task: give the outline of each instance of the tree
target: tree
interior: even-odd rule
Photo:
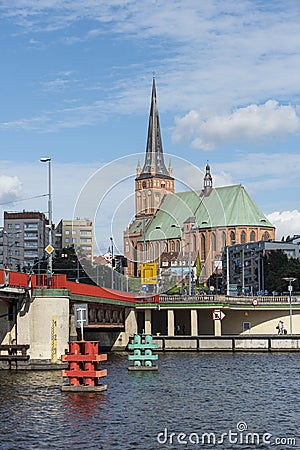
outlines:
[[[270,292],[275,291],[279,293],[287,291],[287,282],[282,278],[288,277],[292,277],[297,278],[293,284],[294,290],[299,290],[300,286],[300,261],[296,258],[288,258],[287,254],[280,250],[268,252],[263,258],[264,276],[264,285],[266,289]]]
[[[53,274],[65,274],[69,281],[73,281],[77,280],[84,283],[89,284],[97,284],[89,277],[84,269],[84,266],[91,265],[89,261],[82,258],[78,259],[74,246],[70,247],[66,247],[61,250],[55,252],[55,256],[53,259]],[[47,258],[34,263],[33,269],[34,273],[45,273],[47,269],[48,262]]]
[[[199,288],[201,287],[201,275],[202,269],[200,255],[198,250],[197,257],[195,262],[196,272],[196,287]]]

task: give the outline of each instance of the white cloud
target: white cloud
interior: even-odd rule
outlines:
[[[161,106],[170,110],[199,111],[199,105],[212,105],[217,111],[220,106],[247,105],[268,98],[298,98],[299,94],[297,75],[300,71],[299,44],[299,31],[300,9],[294,2],[283,3],[276,0],[264,8],[255,2],[226,0],[216,0],[209,2],[200,2],[196,0],[164,2],[160,1],[143,2],[136,0],[66,0],[62,3],[55,0],[11,0],[7,2],[1,0],[0,13],[6,20],[15,23],[32,37],[39,31],[39,39],[53,39],[61,46],[67,41],[77,43],[105,35],[117,52],[120,42],[131,40],[132,48],[131,62],[126,61],[122,67],[134,74],[129,83],[119,86],[124,101],[130,85],[136,89],[129,106],[130,111],[136,110],[139,86],[145,86],[142,76],[159,67]],[[135,50],[143,44],[144,58],[138,50],[138,58],[134,59]],[[74,35],[65,32],[70,24]],[[63,30],[62,34],[50,34],[54,30]]]
[[[276,227],[276,239],[280,241],[283,236],[286,238],[287,236],[300,235],[300,212],[296,209],[291,211],[276,211],[271,213],[266,216],[272,224]]]
[[[20,180],[17,176],[10,176],[2,174],[0,176],[0,200],[2,208],[8,203],[12,202],[16,200],[20,197],[22,190],[22,184]]]
[[[300,158],[299,152],[295,153],[281,153],[249,152],[235,151],[235,158],[231,161],[224,161],[212,164],[212,171],[218,173],[229,174],[235,182],[247,179],[249,183],[268,182],[271,180],[278,180],[281,184],[281,185],[286,187],[289,185],[296,187],[299,182]],[[260,190],[262,186],[257,185]]]
[[[285,134],[297,132],[300,128],[300,121],[295,108],[291,106],[281,105],[275,100],[269,100],[261,105],[250,105],[246,107],[237,109],[228,115],[217,115],[212,117],[204,118],[197,111],[192,111],[182,118],[175,118],[176,128],[174,134],[175,141],[190,139],[192,147],[204,150],[212,150],[217,146],[233,142],[246,141],[257,141],[268,136],[277,137]]]
[[[1,171],[7,174],[0,176],[0,197],[2,209],[8,211],[21,211],[24,209],[28,211],[39,211],[47,213],[48,175],[47,167],[38,162],[24,162],[0,161]],[[53,206],[54,222],[58,223],[61,218],[71,219],[77,196],[81,188],[92,173],[98,168],[100,164],[86,163],[77,164],[72,162],[66,163],[56,163],[54,156],[52,159],[52,184]]]

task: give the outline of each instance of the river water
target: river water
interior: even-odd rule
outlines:
[[[144,450],[167,449],[239,449],[270,448],[274,449],[300,448],[299,355],[295,353],[182,353],[159,354],[159,372],[128,372],[127,354],[108,354],[108,361],[100,366],[108,369],[108,376],[104,379],[109,389],[104,393],[83,394],[60,392],[62,380],[59,371],[0,371],[0,449],[90,449],[123,450],[140,449]]]

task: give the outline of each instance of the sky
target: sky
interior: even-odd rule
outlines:
[[[300,3],[295,0],[280,1],[216,0],[108,0],[0,0],[1,101],[0,122],[0,215],[5,211],[37,210],[47,212],[48,175],[47,166],[39,161],[41,157],[51,157],[53,219],[57,223],[63,218],[86,217],[94,221],[98,253],[107,251],[111,235],[122,252],[122,232],[134,215],[134,176],[138,160],[143,161],[146,143],[152,79],[155,74],[164,152],[167,165],[171,159],[176,180],[201,190],[205,165],[209,160],[215,186],[241,183],[257,204],[277,229],[276,239],[300,233],[299,175],[300,171],[299,141],[300,125]]]

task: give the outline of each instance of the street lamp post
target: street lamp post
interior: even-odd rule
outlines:
[[[285,277],[282,279],[286,281],[289,283],[288,288],[289,292],[289,296],[290,314],[290,332],[291,336],[293,334],[292,331],[292,289],[293,291],[292,282],[293,282],[297,279],[296,278],[290,277]]]
[[[52,246],[52,202],[51,181],[51,158],[49,157],[42,157],[44,158],[40,158],[40,162],[48,162],[48,210],[49,230],[49,236],[48,240],[49,246],[53,247]],[[49,254],[48,263],[49,272],[52,279],[52,273],[53,261],[52,250]]]
[[[245,257],[244,252],[244,246],[242,249],[242,262],[241,260],[242,266],[242,292],[244,296],[245,290],[245,274],[244,265],[245,267],[244,261]]]
[[[141,213],[139,214],[143,216],[143,263],[146,263],[146,217],[146,213],[142,211],[143,212],[139,212]]]
[[[191,228],[188,233],[188,237],[189,237],[188,241],[183,247],[182,245],[182,249],[186,246],[188,246],[188,293],[190,297],[192,293],[192,286],[191,267]],[[177,228],[181,230],[182,230],[181,226],[180,226],[176,224],[172,224],[171,227],[173,228]]]
[[[191,247],[190,236],[190,232],[189,230],[189,234],[188,251],[188,258],[189,276],[188,280],[189,284],[189,296],[191,296],[192,290],[191,281],[192,283],[191,274]]]
[[[114,261],[113,244],[113,237],[110,237],[111,245],[111,253],[112,257],[111,262],[111,287],[113,290],[114,286],[114,273],[113,275],[114,269]]]
[[[226,293],[228,297],[230,294],[230,279],[229,262],[229,246],[226,246],[226,288],[227,286]]]

